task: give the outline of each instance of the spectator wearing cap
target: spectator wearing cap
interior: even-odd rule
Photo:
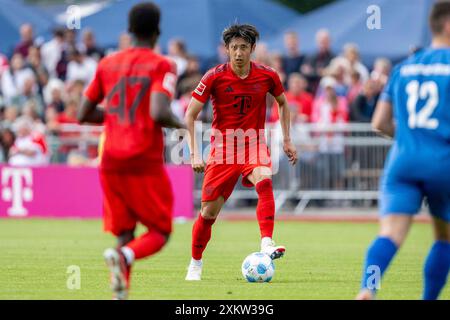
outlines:
[[[339,123],[343,123],[348,122],[349,116],[349,112],[347,102],[345,97],[338,96],[336,92],[337,81],[332,77],[325,77],[320,81],[320,86],[322,90],[322,94],[317,97],[316,98],[313,103],[313,109],[311,118],[312,122],[317,123],[326,124]]]

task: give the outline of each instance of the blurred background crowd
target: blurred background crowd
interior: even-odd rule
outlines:
[[[46,139],[50,136],[76,137],[77,132],[64,125],[77,123],[76,117],[83,91],[94,76],[97,64],[103,56],[132,46],[130,34],[124,33],[118,37],[117,48],[105,50],[96,43],[95,31],[88,29],[81,30],[81,41],[77,42],[76,29],[55,28],[52,40],[37,45],[31,24],[23,24],[20,29],[21,38],[17,43],[11,56],[1,55],[0,83],[1,161],[15,163],[17,156],[25,156],[17,152],[18,145],[17,140],[24,141],[21,145],[35,145],[32,162],[65,162],[72,147],[65,145],[51,155]],[[340,52],[332,52],[331,46],[332,39],[328,30],[322,28],[316,32],[316,53],[307,56],[301,52],[301,40],[296,32],[288,30],[284,34],[284,48],[271,52],[263,41],[258,43],[253,57],[254,61],[273,67],[279,73],[286,90],[286,95],[291,109],[292,123],[319,123],[323,124],[370,121],[377,99],[388,78],[391,68],[391,61],[380,56],[371,67],[361,62],[358,46],[353,43],[346,44]],[[167,48],[156,47],[157,51],[173,59],[177,66],[178,78],[176,95],[173,101],[173,110],[178,117],[183,118],[192,92],[207,69],[227,61],[226,47],[218,45],[216,58],[203,61],[191,53],[182,39],[170,39]],[[268,97],[267,122],[276,122],[278,118],[276,103]],[[212,107],[208,104],[200,116],[204,122],[212,121]],[[95,149],[89,155],[95,157]]]
[[[176,94],[172,104],[173,112],[183,119],[192,92],[205,72],[216,65],[227,62],[226,48],[219,42],[224,23],[237,15],[245,22],[255,22],[262,35],[253,56],[254,61],[273,67],[279,74],[284,85],[294,124],[320,124],[324,129],[331,124],[362,123],[370,122],[379,95],[387,81],[393,64],[413,51],[410,43],[427,42],[426,38],[418,40],[414,27],[423,28],[424,20],[412,25],[399,25],[393,12],[399,9],[408,21],[421,14],[413,4],[425,10],[433,1],[412,1],[408,7],[398,2],[379,2],[385,13],[384,28],[374,32],[367,29],[365,22],[369,0],[320,0],[321,4],[332,3],[303,16],[271,0],[249,0],[244,3],[234,1],[200,0],[188,2],[177,0],[157,1],[163,12],[161,40],[155,50],[171,58],[177,64],[178,78]],[[0,45],[0,163],[36,165],[40,164],[76,162],[81,159],[94,160],[97,156],[98,136],[102,130],[86,129],[77,125],[76,117],[83,92],[93,77],[99,60],[105,56],[131,47],[133,40],[126,32],[126,16],[123,12],[137,0],[109,1],[86,3],[99,6],[99,12],[81,20],[81,28],[54,27],[42,38],[42,25],[50,24],[44,16],[32,23],[23,18],[14,32],[1,31],[7,36],[17,33],[6,49],[5,42]],[[193,14],[207,5],[212,19],[193,23],[176,17],[188,9]],[[9,16],[6,10],[31,10],[27,7],[16,7],[23,1],[0,0],[5,10],[0,16],[0,24]],[[267,123],[276,125],[278,118],[277,107],[272,97],[267,98]],[[212,120],[212,107],[207,103],[200,117],[206,124]],[[380,47],[375,40],[388,35],[397,40],[388,46]],[[389,32],[392,25],[405,31]],[[105,26],[105,22],[115,18],[115,23]],[[213,32],[217,33],[209,40],[204,38]],[[332,20],[338,11],[340,21]],[[364,47],[360,49],[355,42],[361,43]],[[299,4],[294,1],[283,1],[287,3]],[[185,36],[169,36],[181,33]],[[364,42],[368,37],[374,41]],[[266,13],[270,10],[272,18]]]

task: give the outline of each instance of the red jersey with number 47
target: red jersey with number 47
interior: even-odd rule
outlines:
[[[99,103],[105,99],[105,139],[100,168],[107,171],[134,172],[147,172],[161,166],[163,162],[163,136],[162,127],[150,117],[150,97],[152,92],[160,92],[166,94],[170,99],[173,95],[176,81],[176,72],[174,64],[167,59],[155,53],[150,48],[134,47],[105,57],[99,64],[94,78],[85,92],[85,96],[92,102]]]
[[[210,96],[213,107],[213,116],[212,129],[221,131],[224,143],[228,134],[233,134],[234,130],[241,129],[245,132],[250,129],[254,129],[259,138],[259,131],[264,129],[266,116],[266,97],[268,92],[275,97],[281,95],[284,91],[280,78],[275,70],[267,66],[253,62],[251,62],[249,75],[244,79],[239,78],[232,69],[230,63],[219,65],[209,70],[204,76],[192,94],[193,97],[204,104]],[[212,136],[211,143],[212,143],[211,154],[219,147],[217,141],[215,144],[216,137]],[[224,149],[230,150],[229,146]]]

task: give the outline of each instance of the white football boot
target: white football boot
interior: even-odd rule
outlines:
[[[261,252],[266,254],[269,255],[272,260],[274,260],[283,257],[286,250],[284,246],[276,246],[274,242],[271,238],[267,237],[263,237],[261,241]]]
[[[194,260],[192,259],[188,267],[188,270],[185,280],[190,281],[199,281],[201,280],[202,268],[203,264],[201,260]]]
[[[128,297],[128,285],[126,277],[127,267],[126,260],[124,256],[121,251],[114,248],[110,248],[105,250],[104,254],[104,258],[107,265],[110,270],[111,276],[111,288],[113,292],[113,300],[126,300]]]

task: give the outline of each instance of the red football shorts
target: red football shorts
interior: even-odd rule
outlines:
[[[272,171],[272,167],[269,150],[266,148],[261,151],[263,152],[256,152],[260,155],[258,156],[254,153],[246,151],[245,163],[241,164],[237,163],[218,163],[214,161],[208,161],[205,171],[202,189],[202,202],[215,200],[222,195],[225,201],[229,198],[240,176],[242,175],[242,186],[251,188],[253,185],[247,178],[253,171],[257,167],[267,167],[267,175],[270,175]]]
[[[164,234],[171,234],[172,228],[173,193],[171,183],[164,168],[153,173],[140,175],[136,174],[115,173],[100,171],[100,177],[104,198],[103,202],[104,208],[103,212],[104,226],[104,230],[112,233],[117,236],[126,231],[132,230],[136,227],[136,223],[140,222],[149,229],[158,231]]]

